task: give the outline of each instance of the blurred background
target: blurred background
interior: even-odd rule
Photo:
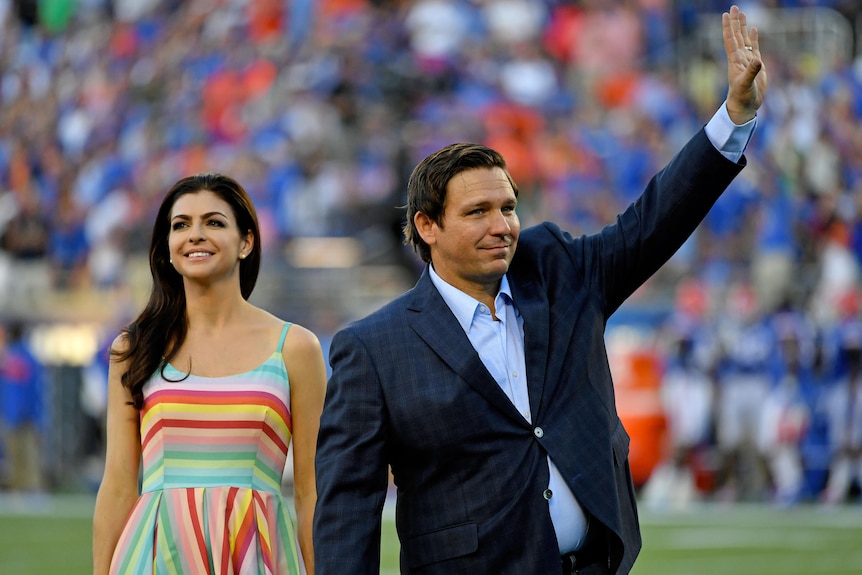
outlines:
[[[107,345],[142,306],[151,286],[147,258],[152,220],[164,192],[179,178],[200,171],[219,171],[239,179],[254,198],[261,220],[265,261],[252,301],[317,333],[325,347],[335,330],[413,286],[422,262],[400,242],[407,176],[422,156],[453,141],[481,141],[503,153],[521,190],[519,212],[524,227],[551,218],[574,235],[595,233],[640,194],[647,181],[721,106],[727,87],[720,14],[732,3],[702,0],[0,0],[0,438],[0,507],[13,495],[94,494],[103,466]],[[744,169],[688,243],[612,319],[607,334],[621,415],[633,438],[631,460],[637,488],[647,510],[683,509],[694,503],[755,503],[787,508],[803,504],[825,508],[859,504],[862,479],[862,330],[860,287],[862,239],[862,8],[856,0],[738,1],[759,32],[770,85]]]

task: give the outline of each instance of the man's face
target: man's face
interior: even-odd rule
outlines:
[[[467,293],[473,293],[479,290],[490,293],[496,291],[500,280],[507,271],[515,252],[521,225],[515,211],[517,200],[513,189],[504,171],[500,168],[475,168],[461,172],[449,181],[441,224],[433,223],[421,214],[417,226],[423,238],[430,247],[434,268],[440,277],[455,287]]]

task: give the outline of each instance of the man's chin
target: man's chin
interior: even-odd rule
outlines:
[[[502,276],[506,274],[510,265],[510,260],[502,258],[494,261],[488,266],[488,277],[498,281]]]

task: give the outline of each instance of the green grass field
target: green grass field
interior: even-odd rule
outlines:
[[[825,509],[807,506],[790,509],[777,509],[765,506],[730,506],[726,507],[704,507],[682,512],[658,514],[641,510],[644,541],[644,549],[633,571],[634,575],[862,575],[862,510],[859,506],[836,509]],[[6,498],[0,499],[0,575],[88,575],[91,571],[90,555],[92,498],[68,496],[38,501],[23,501]],[[384,533],[381,574],[388,575],[398,574],[398,544],[391,521],[386,521]]]

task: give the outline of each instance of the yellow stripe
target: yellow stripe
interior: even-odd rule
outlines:
[[[273,414],[272,418],[267,416],[264,420],[276,426],[281,432],[286,434],[290,433],[287,423],[277,412],[266,406],[244,405],[222,406],[215,407],[203,405],[192,405],[180,403],[162,403],[158,406],[164,406],[164,410],[176,414],[186,413],[195,415],[195,421],[219,421],[228,419],[227,415],[250,415]],[[159,408],[152,408],[142,417],[141,427],[142,431],[149,429],[161,414]],[[256,421],[261,418],[248,417],[247,419]]]

